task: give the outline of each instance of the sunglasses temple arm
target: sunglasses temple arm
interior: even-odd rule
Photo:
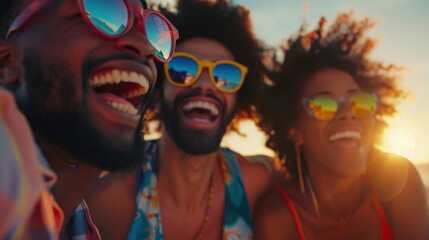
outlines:
[[[165,18],[167,22],[171,27],[173,34],[175,42],[176,41],[177,41],[178,38],[179,40],[179,32],[175,26],[166,18]]]
[[[51,0],[35,0],[28,5],[15,19],[12,23],[6,35],[6,38],[9,38],[12,34],[14,32],[25,24],[32,15],[41,8],[48,2]]]

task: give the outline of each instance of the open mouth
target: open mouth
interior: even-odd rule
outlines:
[[[139,104],[143,96],[148,92],[149,86],[149,82],[145,76],[136,72],[116,69],[111,69],[97,72],[90,77],[89,84],[100,97],[102,99],[108,104],[119,111],[132,115],[138,115]]]
[[[193,121],[201,123],[211,123],[215,121],[218,117],[220,112],[217,105],[213,103],[205,101],[197,100],[186,101],[182,106],[182,110],[185,117]]]
[[[343,131],[337,132],[329,136],[329,141],[334,143],[338,145],[344,146],[355,147],[361,144],[362,134],[360,133],[361,132],[348,130],[349,131]]]

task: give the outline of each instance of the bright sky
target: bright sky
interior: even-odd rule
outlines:
[[[404,74],[403,87],[412,95],[398,107],[400,112],[390,120],[390,127],[386,135],[385,149],[405,156],[416,163],[429,163],[429,42],[429,34],[428,30],[429,16],[426,11],[429,7],[429,1],[425,0],[294,0],[236,0],[232,2],[244,5],[250,9],[254,28],[259,38],[271,45],[276,45],[282,40],[296,33],[304,18],[306,19],[309,28],[313,28],[323,14],[330,24],[340,12],[355,10],[357,17],[369,16],[373,19],[380,20],[380,24],[369,33],[380,40],[378,45],[373,54],[374,58],[390,63],[405,66],[409,70]],[[263,148],[264,138],[262,134],[254,131],[251,123],[245,123],[244,127],[248,138],[241,138],[237,136],[229,136],[224,140],[224,144],[242,153],[253,154],[271,154],[268,150]],[[153,1],[159,2],[164,0]]]

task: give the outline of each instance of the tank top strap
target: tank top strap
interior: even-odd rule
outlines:
[[[379,216],[381,229],[381,240],[389,240],[393,239],[393,235],[392,230],[389,223],[388,222],[383,209],[379,201],[376,200],[374,196],[371,196],[371,200],[374,206],[378,216]]]
[[[296,231],[300,240],[304,240],[306,239],[303,232],[301,221],[300,221],[298,213],[292,201],[287,193],[280,185],[276,185],[275,188],[281,195],[285,201],[292,215],[295,225]]]

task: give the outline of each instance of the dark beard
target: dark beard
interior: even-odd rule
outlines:
[[[82,90],[83,100],[76,100],[76,87],[73,83],[74,75],[69,69],[67,64],[59,59],[51,59],[45,62],[41,57],[40,53],[30,50],[26,50],[24,54],[25,78],[27,96],[21,95],[17,92],[17,101],[19,106],[26,116],[32,128],[35,133],[60,146],[80,160],[88,163],[96,167],[110,171],[132,169],[142,164],[145,159],[143,133],[143,121],[141,121],[135,132],[135,139],[133,143],[126,146],[108,139],[103,135],[92,120],[86,103],[87,89]],[[88,82],[84,82],[82,86],[87,86]]]
[[[182,101],[190,97],[199,96],[203,95],[200,89],[196,89],[177,96],[174,102],[174,106],[172,106],[165,101],[165,97],[161,95],[161,118],[166,130],[177,146],[180,149],[186,153],[192,155],[199,155],[213,153],[219,149],[220,143],[228,125],[234,116],[234,111],[223,115],[220,126],[213,132],[209,132],[206,130],[193,129],[184,127],[181,124],[180,118],[177,114],[177,110]],[[219,103],[222,109],[226,109],[225,103],[224,103],[214,94],[208,93],[203,96],[211,98]]]

